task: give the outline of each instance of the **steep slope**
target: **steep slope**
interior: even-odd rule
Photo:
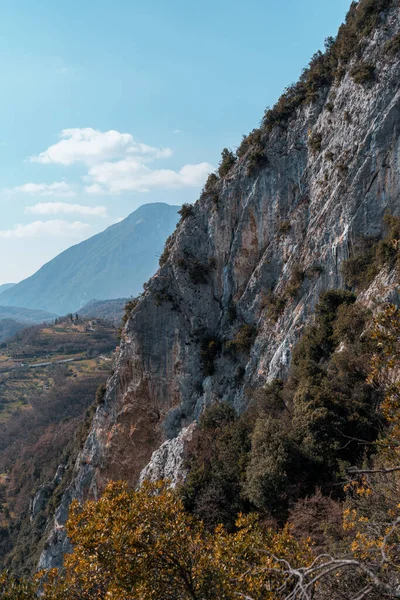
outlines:
[[[0,294],[7,290],[8,289],[10,289],[17,284],[13,283],[7,283],[5,284],[1,284],[0,287]]]
[[[162,250],[165,240],[173,230],[178,219],[177,212],[178,207],[160,203],[155,203],[142,206],[122,221],[83,242],[68,249],[43,266],[38,272],[1,294],[1,304],[45,309],[61,315],[77,310],[93,298],[100,299],[119,298],[139,294],[143,284],[156,270],[158,257]]]
[[[227,400],[240,411],[247,404],[249,392],[275,377],[287,375],[293,344],[312,315],[321,291],[345,287],[340,267],[360,237],[382,237],[384,212],[399,214],[400,174],[400,13],[397,1],[384,0],[374,3],[364,0],[358,7],[353,3],[345,28],[341,29],[336,46],[329,42],[326,56],[314,56],[311,69],[296,86],[289,88],[274,109],[267,114],[261,128],[251,133],[242,143],[237,155],[221,165],[219,176],[210,177],[200,200],[182,219],[162,256],[162,267],[149,283],[126,323],[114,373],[108,383],[103,405],[98,409],[72,481],[55,515],[55,523],[39,565],[45,567],[59,564],[66,541],[63,526],[71,499],[98,496],[108,479],[124,479],[134,486],[155,450],[169,438],[173,438],[198,417],[204,407],[218,400]],[[368,304],[385,299],[398,300],[396,274],[384,267],[360,299]],[[183,446],[180,442],[163,446],[161,453],[153,455],[153,462],[180,463],[172,454]]]

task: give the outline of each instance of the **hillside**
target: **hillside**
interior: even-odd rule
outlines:
[[[0,320],[7,319],[12,319],[18,322],[28,324],[35,324],[54,321],[54,319],[58,316],[54,313],[39,309],[31,309],[14,306],[4,306],[0,305]]]
[[[27,327],[27,324],[11,319],[0,319],[0,343],[14,336],[18,332]]]
[[[18,332],[31,325],[47,322],[52,323],[57,315],[47,312],[48,311],[29,309],[11,306],[4,307],[0,305],[0,343],[14,336]]]
[[[128,298],[117,298],[119,299],[107,300],[93,300],[82,307],[79,311],[79,315],[86,317],[94,317],[113,322],[116,326],[120,324],[124,313],[124,308],[128,301]]]
[[[28,508],[32,493],[41,489],[43,498],[49,497],[57,486],[57,478],[53,483],[53,476],[59,464],[64,463],[58,473],[64,473],[69,460],[73,460],[79,448],[79,437],[85,429],[86,412],[95,400],[96,388],[105,381],[111,369],[112,355],[116,342],[116,329],[103,321],[80,318],[72,322],[70,318],[59,319],[55,325],[35,326],[25,329],[8,342],[2,344],[0,359],[0,564],[4,565],[5,555],[11,550],[8,561],[20,563],[25,551],[15,541],[20,527],[26,528],[40,506]],[[22,543],[28,545],[39,540],[43,523],[37,522],[34,528]],[[40,487],[50,479],[52,483],[47,488]],[[32,562],[34,553],[30,549]]]
[[[20,306],[36,309],[41,309],[62,315],[76,311],[93,298],[99,300],[135,296],[141,291],[143,283],[155,272],[158,260],[166,239],[172,233],[178,220],[177,207],[159,203],[143,205],[122,221],[113,225],[102,232],[68,249],[46,264],[34,274],[1,294],[0,303],[4,306]]]
[[[278,386],[263,408],[261,422],[249,438],[241,429],[231,434],[248,440],[245,455],[254,469],[236,474],[243,456],[234,453],[228,465],[243,491],[243,477],[249,478],[251,499],[265,518],[285,522],[289,508],[320,487],[328,494],[342,486],[336,478],[343,460],[358,461],[365,448],[353,450],[347,438],[336,439],[343,423],[352,425],[343,434],[371,441],[377,434],[373,411],[379,402],[365,382],[370,349],[361,348],[335,358],[342,346],[332,332],[338,328],[346,334],[366,322],[356,311],[371,310],[385,301],[398,302],[398,220],[385,219],[385,214],[399,215],[400,173],[400,69],[399,52],[400,18],[397,1],[363,2],[353,5],[336,41],[328,40],[325,54],[317,53],[298,83],[288,88],[273,109],[266,111],[262,125],[244,138],[235,155],[225,150],[217,173],[211,175],[197,204],[186,208],[174,234],[169,239],[160,260],[161,268],[145,287],[145,293],[131,305],[113,373],[68,488],[59,505],[40,567],[60,566],[67,543],[63,528],[71,498],[98,497],[110,479],[122,479],[135,488],[140,479],[166,477],[175,482],[184,476],[182,452],[191,437],[194,425],[207,406],[226,404],[237,414],[245,414],[254,397],[263,396],[271,382]],[[220,475],[201,496],[203,504],[199,507],[188,492],[188,507],[208,515],[228,505],[220,487],[221,475],[232,485],[221,464],[234,444],[219,445],[212,427],[198,443],[206,462],[195,466],[192,492],[199,489],[202,473],[213,473],[213,464]],[[289,375],[293,350],[303,334],[306,340],[298,353],[300,368],[289,380],[289,388],[280,388]],[[259,439],[259,454],[264,463],[247,458],[255,439]],[[320,300],[315,330],[307,331]],[[357,434],[358,423],[367,424],[361,436]],[[332,446],[325,443],[333,431]],[[238,496],[229,486],[230,498]],[[352,450],[340,454],[340,447]],[[214,450],[216,464],[210,462]]]
[[[1,284],[0,287],[0,295],[3,291],[7,291],[5,290],[10,289],[17,284],[13,283],[7,283],[5,284]]]

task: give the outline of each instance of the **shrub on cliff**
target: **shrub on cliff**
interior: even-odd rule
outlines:
[[[256,328],[252,325],[248,324],[243,324],[239,329],[232,340],[227,343],[227,349],[233,352],[240,352],[247,353],[250,351],[255,339],[257,332]]]
[[[380,240],[375,238],[367,237],[357,239],[353,245],[349,259],[342,262],[341,269],[346,285],[357,290],[363,289],[370,284],[382,268],[396,269],[399,270],[400,264],[400,218],[387,214],[384,219],[386,230],[384,237]]]
[[[124,308],[125,310],[124,314],[122,318],[122,322],[125,324],[128,320],[132,312],[136,307],[139,301],[139,297],[135,297],[128,300],[128,302],[126,303]]]
[[[351,75],[355,83],[360,84],[372,83],[375,79],[375,65],[371,63],[360,63],[355,66],[351,71]]]
[[[221,178],[226,176],[235,164],[236,158],[232,151],[226,148],[224,148],[222,152],[221,159],[218,169],[218,173]]]
[[[400,33],[398,33],[391,39],[385,44],[385,52],[390,56],[396,56],[400,51]]]
[[[182,205],[180,210],[178,212],[181,216],[181,220],[183,221],[187,218],[193,215],[194,211],[194,208],[192,204],[187,204],[187,203]]]
[[[214,204],[218,204],[219,197],[219,193],[218,188],[219,178],[216,173],[211,173],[208,177],[205,184],[200,197],[201,199],[208,198],[212,200]]]
[[[221,522],[230,531],[234,529],[236,515],[240,512],[248,512],[251,504],[242,496],[242,484],[244,477],[244,469],[250,447],[250,426],[246,419],[239,419],[234,410],[227,402],[214,404],[203,412],[199,422],[199,427],[195,432],[188,448],[186,459],[186,465],[189,469],[189,474],[182,488],[181,495],[186,509],[202,519],[208,529],[212,530]]]
[[[384,13],[392,6],[392,0],[362,0],[358,3],[353,1],[347,15],[345,23],[340,27],[336,38],[327,38],[325,45],[325,53],[318,52],[312,57],[308,66],[303,72],[298,82],[287,87],[275,106],[266,110],[263,119],[262,128],[270,132],[275,126],[285,126],[288,121],[299,107],[316,99],[322,90],[332,83],[336,78],[341,79],[346,71],[345,65],[354,57],[358,55],[360,47],[360,42],[376,28],[384,17]]]

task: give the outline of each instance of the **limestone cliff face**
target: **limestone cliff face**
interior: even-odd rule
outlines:
[[[150,282],[125,327],[113,375],[108,383],[104,404],[98,409],[86,444],[75,468],[74,479],[59,509],[64,515],[71,497],[98,496],[109,479],[125,479],[134,487],[155,450],[195,420],[204,406],[216,400],[229,400],[239,411],[246,405],[248,390],[288,371],[291,350],[307,320],[311,318],[319,296],[325,289],[343,287],[339,264],[347,257],[357,236],[380,236],[384,212],[400,213],[400,60],[384,52],[385,42],[400,31],[400,12],[397,1],[382,25],[365,43],[361,60],[376,63],[376,81],[363,85],[356,84],[350,74],[351,63],[340,81],[320,91],[317,101],[298,109],[285,128],[278,126],[263,135],[263,165],[249,174],[249,155],[244,155],[218,185],[218,203],[206,195],[193,206],[193,213],[180,223],[169,245],[169,257]],[[382,272],[363,297],[369,303],[378,292],[382,298],[396,299],[396,284],[391,274]],[[49,544],[42,557],[41,567],[53,566],[66,539],[59,536],[64,520],[59,516]],[[253,327],[256,335],[250,351],[228,351],[229,343],[245,323]],[[213,369],[204,370],[204,351],[209,341],[216,342]],[[272,320],[270,302],[286,296],[284,311]],[[298,270],[306,275],[292,298],[288,291]]]

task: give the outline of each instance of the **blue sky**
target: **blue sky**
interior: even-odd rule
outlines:
[[[134,0],[2,0],[0,10],[0,214],[0,283],[21,280],[65,248],[95,234],[144,203],[162,201],[177,204],[196,200],[208,172],[217,165],[222,147],[237,147],[242,135],[258,125],[266,106],[273,104],[285,86],[297,79],[302,69],[327,36],[335,34],[349,6],[350,0],[289,0],[283,1],[269,0],[204,0],[200,2],[153,0],[146,2]]]

